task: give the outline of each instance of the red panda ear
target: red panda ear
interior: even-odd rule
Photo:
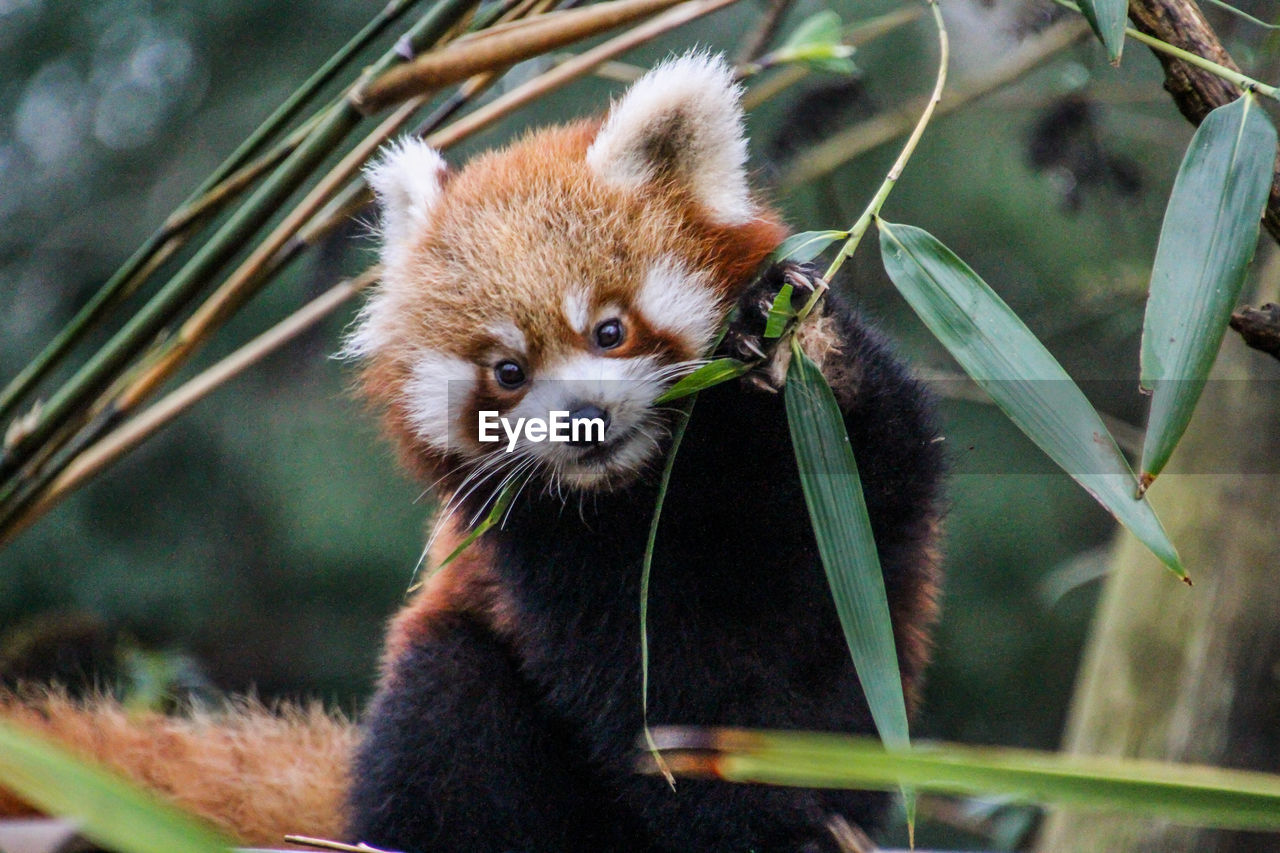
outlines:
[[[390,248],[426,225],[432,210],[441,196],[443,175],[448,168],[439,153],[424,142],[408,137],[387,147],[382,155],[365,169],[365,175],[378,200],[381,210],[385,247]]]
[[[740,100],[741,90],[721,57],[703,53],[691,53],[662,63],[637,80],[611,110],[587,154],[587,165],[606,180],[632,188],[659,177],[673,178],[687,187],[718,221],[739,225],[755,216],[745,174],[747,151]]]

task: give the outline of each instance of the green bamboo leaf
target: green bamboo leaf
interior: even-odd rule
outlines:
[[[786,40],[768,56],[770,64],[801,63],[817,70],[851,75],[857,71],[851,58],[856,48],[843,42],[843,31],[839,15],[831,10],[823,10],[802,21]]]
[[[231,843],[196,820],[105,771],[77,760],[63,749],[5,722],[0,722],[0,786],[11,790],[43,811],[72,819],[85,837],[106,848],[127,853],[227,853]]]
[[[1251,93],[1212,111],[1194,134],[1176,178],[1166,213],[1154,262],[1142,341],[1142,387],[1154,390],[1141,464],[1143,487],[1161,472],[1186,428],[1209,373],[1236,303],[1257,243],[1260,221],[1270,189],[1277,142],[1276,131]]]
[[[883,577],[856,464],[838,404],[823,375],[792,338],[793,357],[788,370],[784,393],[786,409],[804,495],[816,540],[855,667],[878,731],[885,744],[893,748],[909,747],[908,725],[901,678]]]
[[[525,478],[517,478],[507,483],[498,494],[489,512],[441,562],[433,571],[438,571],[452,562],[464,552],[487,531],[499,524],[522,486],[525,484]]]
[[[1114,65],[1119,65],[1124,45],[1127,19],[1127,0],[1079,0],[1080,10],[1097,36],[1106,48],[1110,62]]]
[[[794,289],[791,284],[784,284],[779,290],[771,306],[766,319],[766,327],[762,337],[769,339],[775,339],[781,336],[789,320],[793,318],[796,313],[791,304],[791,296]]]
[[[910,226],[889,224],[879,219],[883,263],[892,281],[918,315],[963,368],[1021,430],[1148,547],[1167,566],[1181,578],[1187,578],[1176,551],[1149,503],[1134,499],[1136,481],[1129,466],[1097,412],[1061,366],[1014,313],[973,270],[926,231]]]
[[[777,63],[795,63],[804,65],[813,70],[848,75],[857,73],[857,67],[851,58],[855,51],[852,46],[841,44],[825,44],[815,43],[790,48],[780,49],[771,54],[772,60]]]
[[[841,20],[837,12],[827,9],[814,14],[800,22],[779,48],[783,50],[796,48],[814,44],[828,44],[839,42],[842,36]]]
[[[719,729],[708,730],[660,728],[652,733],[676,773],[713,774],[736,782],[835,788],[886,788],[907,784],[921,790],[960,795],[1003,795],[1036,802],[1163,817],[1200,826],[1280,831],[1280,775],[1133,759],[1078,756],[998,747],[979,748],[948,744],[916,745],[905,751],[889,751],[872,739],[829,734]],[[682,752],[696,745],[698,752]]]
[[[725,357],[714,360],[685,376],[655,400],[657,404],[670,402],[742,375],[751,369],[751,365],[732,358]]]
[[[772,261],[790,260],[800,263],[808,262],[819,255],[834,243],[849,236],[847,231],[826,230],[828,231],[809,231],[791,235],[776,248],[771,256]]]

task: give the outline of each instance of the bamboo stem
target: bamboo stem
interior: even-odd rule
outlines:
[[[161,264],[152,262],[156,256],[170,257],[179,246],[175,238],[199,219],[216,211],[221,203],[245,188],[258,173],[251,171],[239,177],[249,179],[238,183],[230,180],[267,139],[273,136],[325,85],[357,54],[421,0],[391,0],[382,11],[333,56],[265,120],[224,161],[103,285],[51,342],[16,375],[0,393],[0,420],[6,418],[91,329],[107,316],[110,310],[138,289]],[[218,187],[223,187],[215,205],[205,198]]]
[[[129,361],[139,354],[205,285],[210,277],[229,261],[363,117],[348,99],[341,100],[324,115],[315,131],[175,275],[124,327],[48,400],[34,426],[6,448],[0,459],[0,477],[10,477],[32,454],[93,397],[105,390]],[[441,0],[410,30],[413,43],[431,44],[444,33],[478,0]],[[394,50],[387,53],[366,75],[371,78],[402,60]],[[16,488],[11,483],[0,498],[6,501]]]
[[[946,84],[950,54],[949,37],[937,0],[926,0],[937,29],[939,49],[938,69],[934,87],[920,116],[907,140],[883,182],[859,218],[849,230],[849,237],[822,277],[829,282],[847,259],[852,255],[873,219],[877,215],[895,186],[916,148],[940,101]],[[806,305],[798,312],[797,325],[805,319],[816,307],[825,292],[825,288],[816,288]]]
[[[1242,90],[1251,90],[1270,98],[1280,100],[1280,89],[1257,80],[1242,73],[1218,63],[1127,26],[1125,30],[1126,36],[1146,45],[1152,49],[1173,57],[1214,75],[1233,84]],[[1058,4],[1081,14],[1080,6],[1070,0],[1053,0]]]
[[[346,183],[381,146],[409,120],[422,104],[422,99],[414,99],[404,104],[342,159],[281,222],[271,233],[182,326],[176,336],[166,344],[159,360],[117,397],[114,405],[127,414],[177,370],[240,306],[257,293],[266,280],[264,273],[277,253],[286,248],[290,240],[342,185]]]
[[[589,73],[598,65],[670,30],[730,5],[739,0],[688,0],[647,22],[593,48],[569,59],[427,138],[428,143],[437,148],[447,148],[543,95]]]
[[[0,545],[6,544],[90,479],[96,476],[170,422],[221,386],[318,323],[378,278],[379,268],[373,267],[355,278],[341,282],[242,347],[193,378],[75,457],[47,488],[7,525],[0,534]]]
[[[371,79],[353,92],[352,101],[365,113],[374,113],[407,97],[428,93],[495,67],[510,65],[660,12],[685,0],[607,0],[587,8],[548,13],[514,24],[494,35],[482,33],[421,57]]]

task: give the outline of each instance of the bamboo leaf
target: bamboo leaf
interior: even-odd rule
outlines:
[[[500,523],[515,497],[525,482],[525,478],[516,478],[504,486],[499,492],[489,512],[440,563],[433,571],[438,571],[452,562],[464,552],[486,532]]]
[[[792,338],[793,355],[786,379],[784,398],[802,486],[816,540],[855,667],[875,724],[884,743],[893,749],[910,746],[906,710],[883,577],[856,464],[839,407],[823,375]]]
[[[1126,0],[1079,0],[1080,10],[1097,36],[1106,48],[1110,62],[1114,65],[1119,65],[1124,45],[1128,5]]]
[[[879,219],[882,257],[887,273],[906,300],[966,372],[1031,440],[1131,531],[1178,577],[1187,578],[1175,549],[1149,503],[1134,499],[1136,481],[1128,464],[1097,412],[1067,373],[998,295],[970,268],[929,233],[911,226],[892,225]]]
[[[891,751],[869,738],[814,733],[660,728],[652,734],[676,773],[713,774],[730,781],[832,788],[885,788],[902,784],[937,793],[1004,795],[1031,801],[1163,817],[1198,825],[1241,829],[1280,830],[1280,775],[1131,759],[1077,756],[1006,748],[978,748],[948,744],[917,745],[906,751]],[[694,753],[677,751],[697,747]]]
[[[1215,359],[1257,243],[1260,219],[1268,197],[1277,142],[1276,131],[1251,92],[1211,112],[1196,131],[1177,175],[1166,212],[1153,268],[1142,341],[1142,386],[1154,391],[1141,464],[1143,487],[1160,474],[1186,428]]]
[[[725,357],[711,361],[681,379],[665,392],[656,398],[655,403],[660,404],[670,402],[742,375],[751,369],[751,365],[732,358]]]
[[[828,44],[839,42],[842,36],[841,18],[835,11],[828,9],[812,15],[798,24],[781,46],[782,49],[802,47],[812,44]]]
[[[779,290],[771,306],[766,319],[766,327],[762,337],[769,339],[775,339],[781,336],[789,320],[793,318],[796,313],[792,306],[791,297],[794,287],[790,284],[784,284]]]
[[[800,263],[808,262],[818,256],[834,243],[849,236],[847,231],[826,230],[828,231],[809,231],[791,235],[778,246],[770,257],[772,261],[790,260]]]
[[[696,396],[690,396],[686,403],[682,405],[672,430],[671,445],[665,460],[648,532],[641,570],[639,612],[640,632],[642,729],[643,738],[657,767],[674,791],[675,779],[658,750],[648,723],[650,657],[649,653],[648,612],[653,560],[662,512],[676,459],[688,425],[691,414],[697,400]]]
[[[104,847],[126,853],[227,853],[231,844],[209,828],[117,777],[74,758],[64,750],[6,722],[0,722],[0,784],[46,812],[72,819],[85,837]]]

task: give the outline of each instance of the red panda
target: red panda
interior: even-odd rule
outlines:
[[[536,131],[453,172],[437,152],[412,139],[392,147],[367,173],[382,210],[382,280],[354,324],[343,352],[362,364],[361,382],[411,471],[434,484],[443,510],[427,561],[439,563],[509,484],[518,491],[500,523],[430,579],[390,624],[378,690],[349,763],[349,796],[331,812],[344,815],[347,839],[406,853],[626,851],[833,851],[841,849],[839,826],[877,824],[888,795],[678,780],[677,786],[634,772],[641,724],[639,570],[675,412],[656,401],[660,393],[711,355],[770,356],[769,367],[700,394],[674,467],[657,539],[649,607],[649,723],[873,732],[807,520],[779,385],[781,357],[763,338],[765,314],[785,280],[809,293],[817,278],[809,268],[767,260],[787,233],[778,216],[749,191],[739,90],[722,60],[695,52],[666,62],[641,77],[603,118]],[[914,706],[935,608],[940,457],[927,396],[881,338],[833,294],[799,335],[837,394],[859,465],[886,581],[905,690]],[[312,816],[299,813],[280,831],[306,829]],[[568,440],[545,440],[559,418]],[[542,421],[542,435],[510,428]],[[591,439],[573,436],[578,425],[596,429]]]

